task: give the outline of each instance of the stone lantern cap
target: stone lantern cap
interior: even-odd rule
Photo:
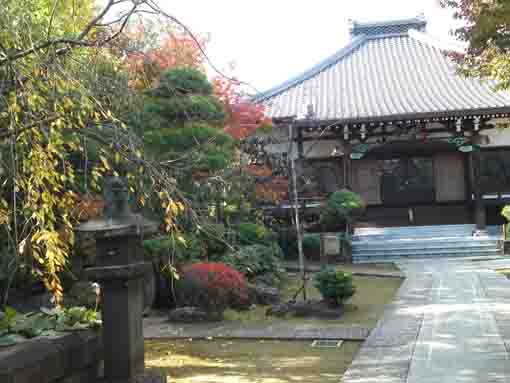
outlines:
[[[90,220],[78,226],[75,230],[80,233],[92,233],[99,238],[112,238],[122,236],[152,234],[157,231],[158,227],[157,223],[145,219],[142,215],[131,213],[128,202],[128,189],[123,180],[119,177],[111,177],[105,182],[104,189],[104,193],[105,205],[103,218]]]

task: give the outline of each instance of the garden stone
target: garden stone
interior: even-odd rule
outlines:
[[[269,287],[265,285],[259,284],[250,284],[248,287],[250,291],[250,296],[253,297],[254,302],[261,305],[272,305],[280,303],[280,292],[277,288]]]
[[[266,310],[266,316],[270,316],[283,317],[289,313],[291,312],[291,310],[290,303],[285,303],[281,304],[273,305]]]
[[[182,307],[172,310],[169,314],[169,320],[172,322],[188,323],[207,322],[211,322],[220,321],[223,319],[221,313],[209,312],[203,310],[197,307],[185,306],[187,307]]]
[[[344,306],[332,306],[325,301],[313,300],[307,300],[309,301],[295,302],[290,302],[271,306],[266,312],[266,315],[282,317],[289,314],[295,317],[302,317],[306,318],[311,317],[325,319],[338,319],[344,314]]]

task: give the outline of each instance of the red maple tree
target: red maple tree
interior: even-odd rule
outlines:
[[[265,109],[263,105],[251,102],[248,98],[243,95],[242,87],[242,83],[234,77],[228,78],[222,76],[218,76],[213,79],[214,91],[217,97],[223,102],[227,117],[224,131],[236,139],[242,140],[251,135],[262,125],[270,125],[270,119],[265,116]]]
[[[140,21],[137,25],[124,33],[120,49],[123,53],[124,61],[130,76],[129,82],[132,87],[138,90],[142,90],[152,87],[162,72],[172,68],[181,67],[191,67],[204,71],[204,62],[205,58],[202,51],[209,41],[209,35],[201,35],[195,36],[197,41],[184,31],[180,30],[172,24],[168,24],[161,26],[156,30]]]

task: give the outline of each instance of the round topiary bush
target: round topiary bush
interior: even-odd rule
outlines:
[[[176,284],[176,295],[179,306],[184,306],[197,307],[208,312],[222,313],[228,307],[237,307],[245,305],[248,301],[248,293],[245,279],[242,274],[230,267],[222,263],[196,263],[183,268],[179,274],[179,278]]]
[[[333,231],[340,225],[352,224],[365,210],[365,203],[359,195],[347,189],[342,189],[342,190],[332,193],[329,197],[320,217],[320,223],[329,231]]]
[[[324,299],[330,304],[336,306],[340,306],[348,299],[354,295],[355,291],[355,287],[353,284],[352,274],[329,267],[330,268],[324,268],[313,276],[313,284],[319,291]]]

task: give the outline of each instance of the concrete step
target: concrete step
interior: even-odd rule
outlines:
[[[483,247],[481,248],[463,248],[441,249],[427,249],[413,250],[399,249],[387,251],[383,250],[378,251],[362,252],[353,251],[353,257],[373,257],[396,256],[421,256],[425,257],[438,256],[447,256],[452,253],[472,253],[474,252],[479,253],[483,253],[485,252],[490,253],[497,252],[501,252],[501,249],[497,247]]]
[[[409,227],[371,228],[361,228],[356,230],[353,239],[353,263],[383,262],[404,259],[467,257],[477,257],[496,256],[502,254],[501,235],[501,226],[492,226],[488,228],[490,236],[486,237],[472,237],[476,225],[453,225]]]
[[[500,241],[496,239],[474,239],[470,238],[468,239],[454,238],[452,239],[446,239],[440,240],[432,239],[427,241],[425,240],[400,240],[378,241],[371,241],[353,242],[353,250],[362,251],[375,251],[385,249],[391,250],[394,249],[412,249],[443,248],[454,248],[475,247],[498,246],[500,245]]]
[[[471,224],[467,224],[463,225],[444,225],[422,226],[409,226],[393,227],[389,227],[355,228],[355,235],[386,234],[401,233],[412,232],[410,233],[419,232],[435,232],[440,231],[463,232],[470,232],[475,229],[475,225]]]
[[[411,259],[419,259],[442,258],[461,258],[484,257],[489,257],[498,256],[502,255],[502,251],[498,249],[495,250],[478,252],[461,251],[451,252],[444,254],[433,254],[435,253],[427,254],[420,253],[412,254],[405,254],[386,256],[388,255],[374,255],[369,257],[363,256],[358,257],[353,255],[353,263],[375,263],[392,262],[400,260]]]
[[[427,238],[436,236],[445,237],[471,237],[476,228],[475,225],[451,225],[429,226],[396,227],[384,228],[359,228],[355,229],[353,239],[356,240],[389,239],[406,238]],[[491,236],[500,236],[502,233],[502,226],[488,226],[488,231]]]
[[[373,254],[384,254],[388,255],[411,254],[424,254],[428,253],[441,254],[450,252],[461,251],[474,251],[479,252],[496,250],[500,250],[499,246],[491,245],[485,246],[476,246],[454,247],[447,248],[438,246],[434,247],[420,248],[392,248],[390,249],[384,248],[369,250],[353,249],[353,256],[370,256]]]

